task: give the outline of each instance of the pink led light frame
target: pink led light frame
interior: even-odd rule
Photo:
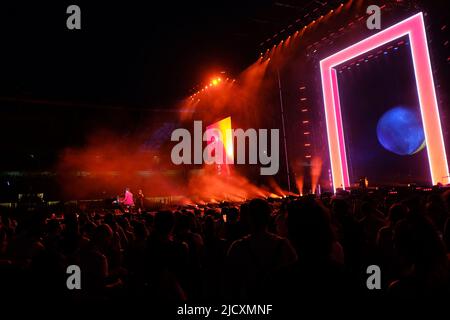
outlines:
[[[338,188],[348,188],[350,184],[345,146],[338,87],[338,82],[335,67],[345,62],[403,36],[408,35],[409,37],[421,114],[424,130],[431,176],[431,180],[434,185],[438,183],[449,184],[449,173],[438,108],[428,49],[423,16],[420,12],[380,32],[350,46],[320,61],[321,76],[330,158],[334,191]]]

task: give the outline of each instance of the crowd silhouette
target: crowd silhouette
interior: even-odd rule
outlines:
[[[240,203],[226,203],[180,207],[170,210],[137,213],[129,212],[118,214],[104,208],[83,209],[67,206],[58,209],[41,207],[30,211],[2,210],[0,218],[0,279],[3,291],[15,299],[39,299],[70,302],[75,304],[123,301],[171,302],[282,301],[297,299],[346,299],[376,296],[395,298],[449,297],[450,217],[450,191],[437,189],[427,193],[414,191],[400,194],[364,192],[317,198],[313,196],[278,199],[255,199]],[[68,290],[66,286],[66,268],[70,265],[78,265],[81,271],[81,290]],[[382,275],[381,290],[370,291],[366,286],[368,265],[379,265]]]

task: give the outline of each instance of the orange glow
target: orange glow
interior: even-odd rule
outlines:
[[[268,182],[270,186],[274,191],[275,193],[281,197],[285,197],[284,196],[289,193],[287,191],[283,191],[281,187],[278,184],[273,178],[270,178],[268,181]]]
[[[319,180],[321,174],[322,166],[322,159],[316,156],[314,156],[311,161],[311,178],[312,192],[315,193]]]
[[[222,82],[222,78],[220,77],[216,77],[212,78],[209,84],[209,87],[217,86]]]
[[[296,182],[297,188],[300,194],[301,197],[303,194],[303,189],[304,179],[302,175],[296,177]]]
[[[200,203],[214,199],[214,201],[220,200],[237,201],[245,201],[246,199],[258,197],[259,198],[264,198],[270,195],[270,191],[263,189],[252,184],[245,178],[234,173],[229,176],[225,179],[215,173],[211,174],[211,171],[205,171],[205,170],[198,174],[191,174],[188,185],[188,189],[193,202],[196,203]]]

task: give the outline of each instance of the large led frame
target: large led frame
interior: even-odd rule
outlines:
[[[449,172],[440,119],[427,43],[423,14],[421,12],[373,35],[342,50],[320,61],[320,66],[326,123],[334,192],[338,188],[346,188],[350,187],[344,134],[339,96],[336,66],[374,49],[403,36],[408,35],[411,49],[416,83],[427,150],[432,183],[435,185],[439,183],[449,184]]]

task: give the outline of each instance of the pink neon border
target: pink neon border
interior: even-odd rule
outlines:
[[[334,191],[338,187],[346,188],[350,185],[341,114],[336,72],[334,68],[338,65],[405,35],[409,36],[422,119],[425,135],[432,185],[439,183],[449,184],[449,173],[438,108],[431,68],[423,16],[420,12],[380,32],[350,46],[320,61],[322,87],[331,165]]]

